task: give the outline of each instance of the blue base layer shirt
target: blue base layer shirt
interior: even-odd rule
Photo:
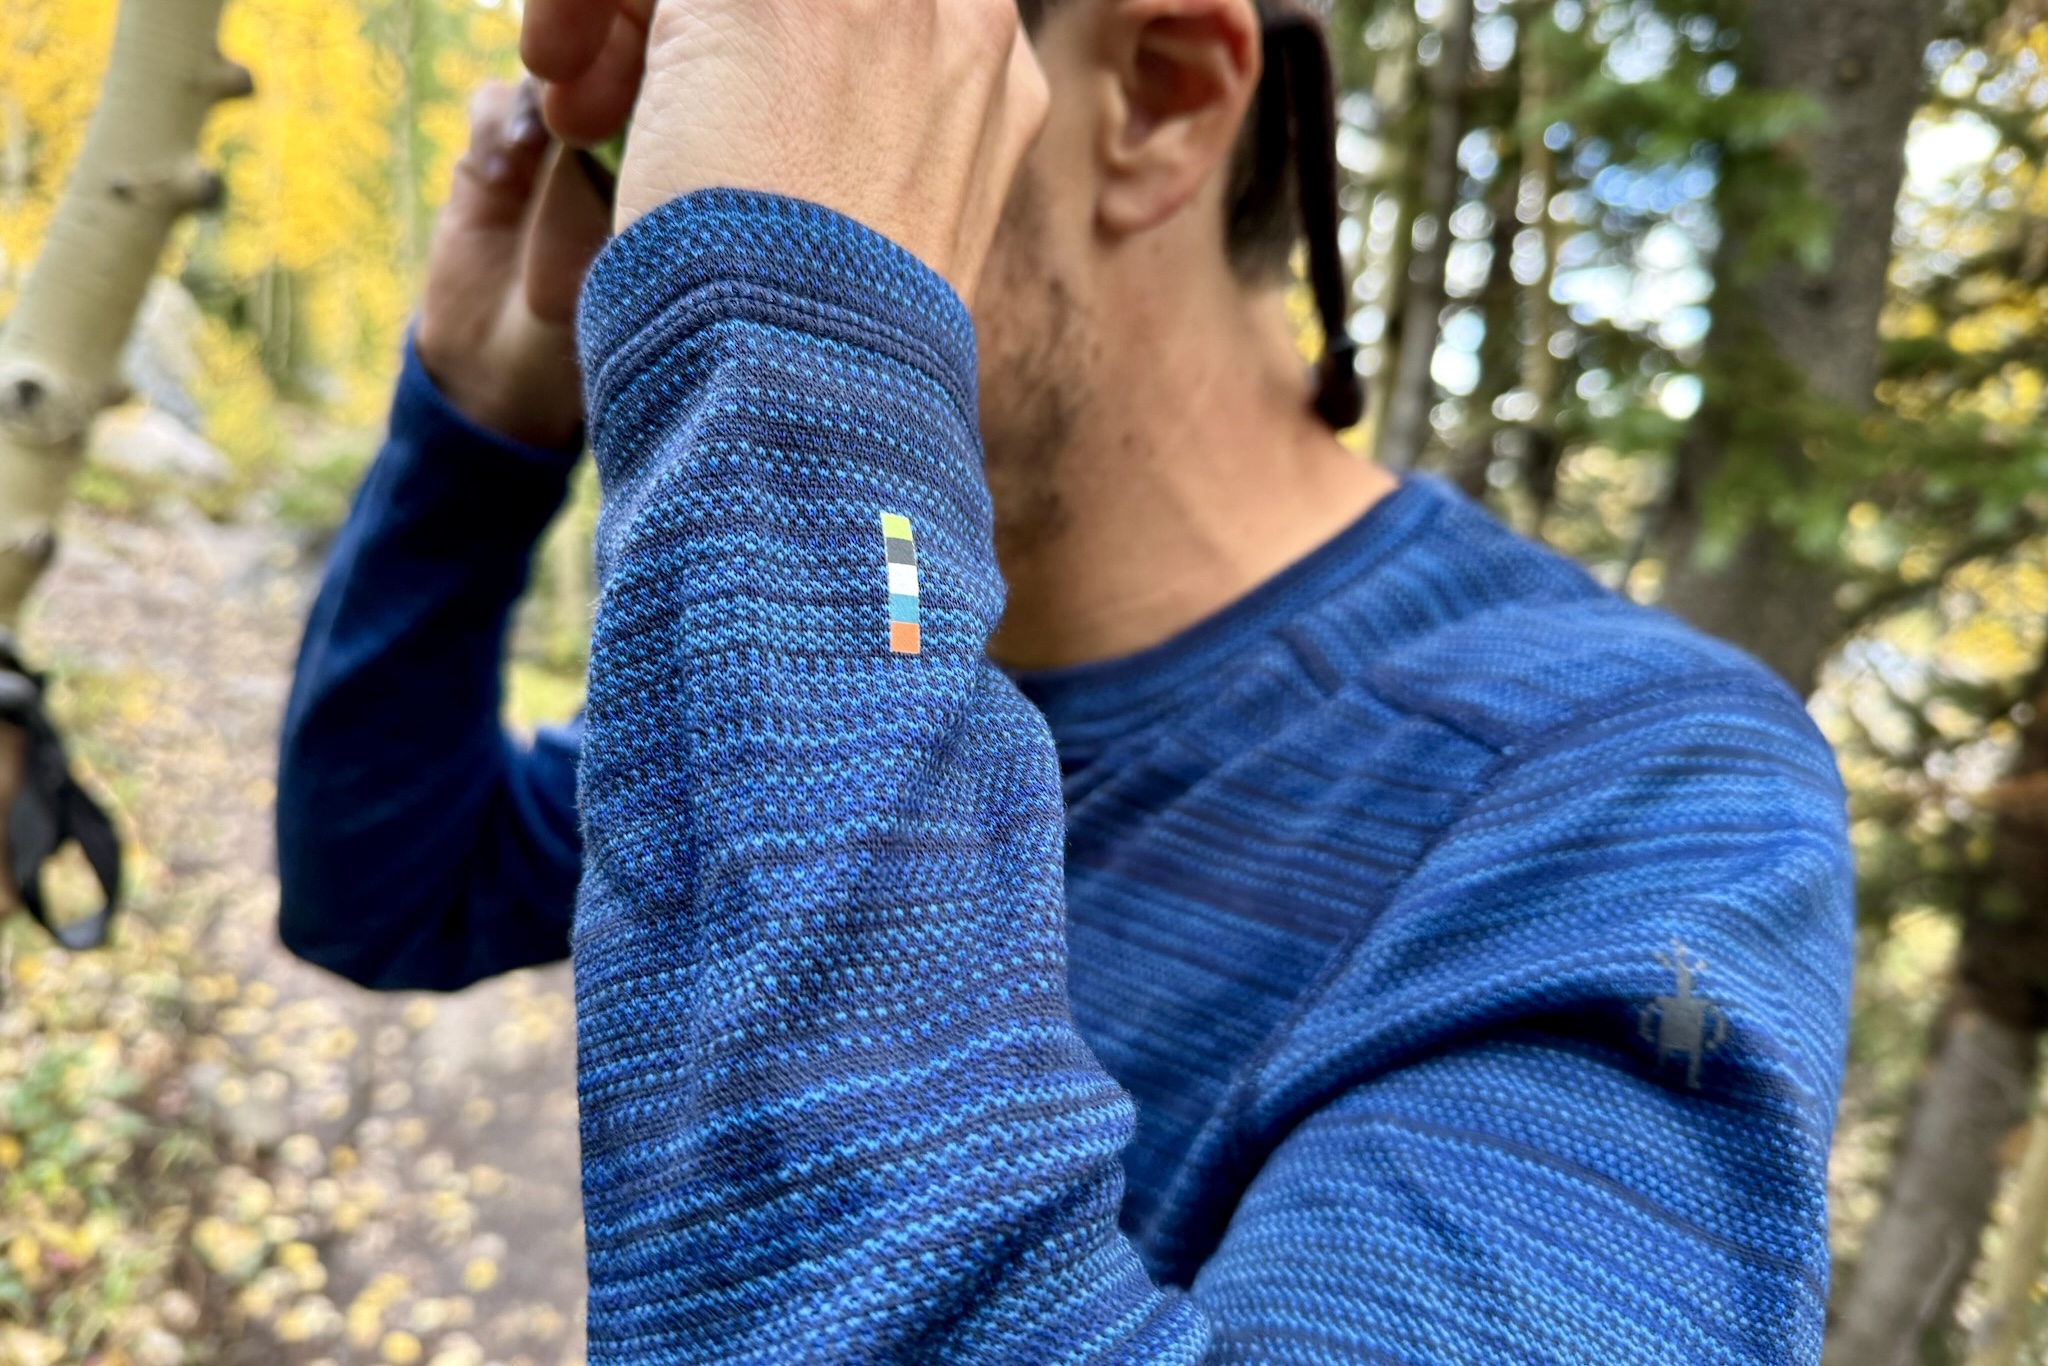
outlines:
[[[897,247],[821,208],[713,191],[653,213],[607,250],[586,291],[583,342],[601,479],[600,598],[585,729],[517,746],[495,724],[495,668],[532,537],[559,500],[568,455],[502,448],[449,413],[414,367],[316,606],[288,719],[279,808],[286,942],[370,985],[451,987],[565,951],[577,846],[570,764],[580,742],[582,879],[573,922],[593,1362],[1808,1362],[1817,1360],[1826,1287],[1825,1166],[1846,1024],[1851,890],[1839,779],[1797,699],[1736,652],[1614,597],[1428,479],[1413,479],[1345,533],[1209,621],[1141,656],[1045,676],[1006,677],[983,654],[1002,602],[976,440],[972,328],[945,285]]]

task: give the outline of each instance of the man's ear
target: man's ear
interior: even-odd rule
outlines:
[[[1196,199],[1210,181],[1227,178],[1233,151],[1260,81],[1262,56],[1258,22],[1251,0],[1114,0],[1106,9],[1102,38],[1111,80],[1110,105],[1103,123],[1098,211],[1102,228],[1118,236],[1144,232],[1168,220]]]

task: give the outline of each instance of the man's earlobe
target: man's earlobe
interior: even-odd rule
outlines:
[[[1257,89],[1262,69],[1258,21],[1251,0],[1127,0],[1110,8],[1107,34],[1115,79],[1114,108],[1103,130],[1103,186],[1099,210],[1105,227],[1120,234],[1140,233],[1167,221],[1198,197],[1210,180],[1227,176],[1234,147]]]

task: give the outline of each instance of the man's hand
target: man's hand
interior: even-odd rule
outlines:
[[[586,272],[606,240],[610,212],[576,159],[559,154],[539,114],[537,89],[530,83],[520,87],[486,85],[472,102],[472,144],[457,166],[451,196],[437,224],[415,344],[427,372],[458,411],[483,428],[527,444],[554,447],[571,440],[583,422],[582,401],[573,327],[576,304]]]
[[[605,0],[528,0],[522,51],[530,68],[553,84],[547,98],[548,115],[567,137],[595,140],[617,130],[631,108],[634,83],[645,68],[616,200],[619,229],[671,199],[702,188],[726,187],[778,193],[820,204],[862,222],[917,255],[970,301],[1016,168],[1043,121],[1047,100],[1045,82],[1019,24],[1014,0],[659,0]]]

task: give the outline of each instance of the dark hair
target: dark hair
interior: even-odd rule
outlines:
[[[1225,244],[1230,265],[1246,282],[1263,283],[1283,280],[1289,275],[1295,244],[1307,237],[1310,281],[1326,337],[1317,411],[1336,429],[1352,426],[1362,417],[1366,398],[1355,369],[1356,347],[1348,334],[1348,292],[1337,244],[1334,86],[1330,57],[1322,22],[1301,0],[1253,0],[1262,25],[1265,71],[1233,151],[1228,171]],[[1016,0],[1025,31],[1035,34],[1048,12],[1063,0]]]

